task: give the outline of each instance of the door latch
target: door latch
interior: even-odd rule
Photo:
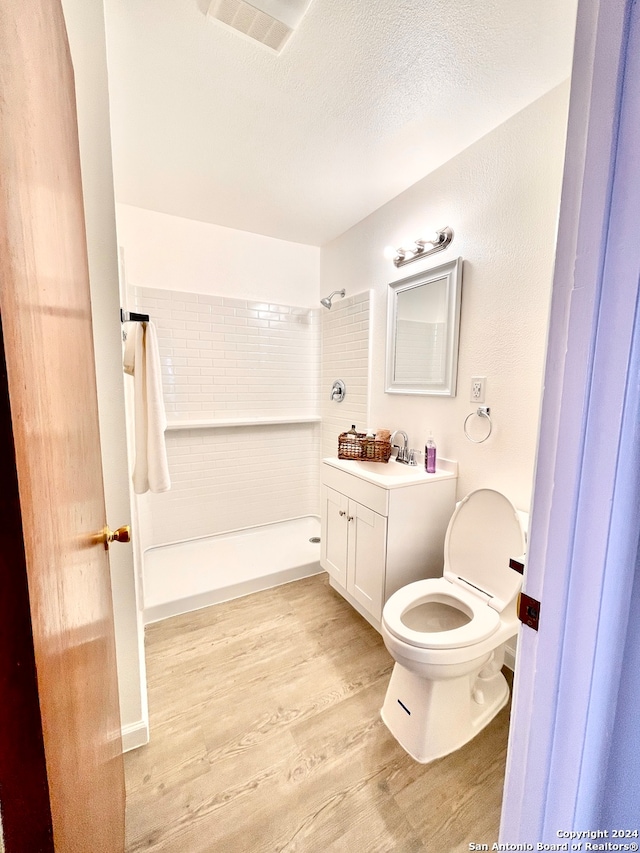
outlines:
[[[539,620],[541,605],[539,601],[521,592],[518,601],[518,617],[521,622],[531,628],[537,631],[539,626]]]

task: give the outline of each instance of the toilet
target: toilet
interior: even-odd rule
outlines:
[[[383,722],[403,748],[418,762],[426,763],[455,751],[470,740],[489,723],[508,701],[510,689],[502,672],[506,644],[518,631],[517,600],[522,577],[508,565],[510,558],[520,558],[525,549],[525,537],[518,512],[505,496],[491,489],[480,489],[470,493],[458,504],[450,520],[445,537],[443,576],[410,583],[391,595],[383,609],[381,629],[384,642],[395,663],[381,713]]]

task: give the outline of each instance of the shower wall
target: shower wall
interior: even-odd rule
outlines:
[[[318,513],[319,404],[320,309],[170,290],[133,287],[134,310],[150,314],[158,330],[164,396],[168,422],[166,441],[172,486],[168,493],[144,495],[145,547]]]
[[[136,310],[149,313],[157,328],[161,357],[165,407],[170,422],[204,419],[227,419],[309,417],[318,414],[319,321],[321,308],[313,309],[206,294],[138,287],[133,287]]]
[[[369,291],[335,300],[330,310],[322,309],[322,350],[321,373],[322,457],[335,457],[337,453],[337,441],[339,434],[346,431],[355,423],[358,431],[365,431],[370,425],[368,420],[369,352]],[[335,379],[342,379],[346,386],[346,393],[343,401],[339,403],[330,399],[330,390]]]

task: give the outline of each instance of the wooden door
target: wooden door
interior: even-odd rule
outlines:
[[[0,566],[13,572],[26,571],[41,732],[54,846],[59,853],[113,853],[124,850],[124,793],[109,566],[99,535],[105,524],[87,263],[72,69],[60,0],[1,0],[0,13],[0,302],[11,419],[0,453],[14,455],[19,495],[19,524],[0,539]],[[21,794],[12,789],[13,777],[0,779],[7,852],[50,847],[20,847],[15,833]],[[16,556],[15,537],[22,539],[23,567]]]

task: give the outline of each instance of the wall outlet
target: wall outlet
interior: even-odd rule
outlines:
[[[471,378],[470,397],[470,402],[480,404],[485,402],[486,381],[486,377],[480,377],[476,376]]]

